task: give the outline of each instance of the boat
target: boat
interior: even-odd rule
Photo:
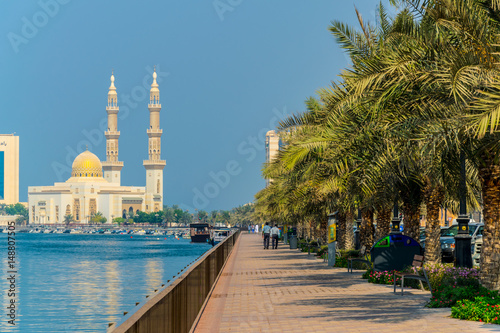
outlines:
[[[230,235],[231,235],[231,229],[227,228],[220,228],[218,229],[213,229],[211,232],[211,237],[209,241],[212,245],[218,244]]]
[[[182,238],[185,239],[191,239],[191,235],[188,233],[186,233],[182,235]]]
[[[206,243],[210,238],[210,225],[207,223],[191,223],[190,226],[190,230],[191,242],[196,243]]]

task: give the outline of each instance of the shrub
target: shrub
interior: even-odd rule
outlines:
[[[431,299],[427,306],[432,308],[449,307],[455,306],[460,300],[474,300],[477,296],[488,295],[492,293],[482,286],[480,284],[478,280],[470,279],[461,279],[455,284],[448,284],[440,285],[435,289],[433,289],[433,294]]]
[[[476,297],[473,300],[465,299],[461,301],[457,301],[456,305],[451,310],[453,318],[478,321],[489,323],[500,324],[500,300],[498,297],[498,292],[489,292],[489,295]]]
[[[317,240],[311,240],[309,243],[309,244],[311,247],[316,246],[318,246],[318,244]]]
[[[347,268],[348,264],[348,258],[352,257],[354,258],[361,257],[360,255],[360,251],[358,250],[337,250],[338,253],[334,267],[340,267]],[[353,268],[356,269],[362,269],[366,268],[367,265],[361,262],[353,262]]]
[[[328,252],[328,245],[324,245],[318,250],[317,255],[320,256],[322,258],[326,257],[326,253]]]
[[[425,268],[428,273],[429,281],[431,285],[433,290],[438,289],[440,285],[456,285],[459,280],[463,282],[458,285],[467,285],[471,283],[476,283],[471,281],[478,281],[479,276],[479,272],[476,268],[454,267],[453,268],[453,264],[439,264],[435,265],[425,264]],[[478,283],[475,284],[479,285]]]

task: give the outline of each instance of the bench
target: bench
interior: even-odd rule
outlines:
[[[319,238],[317,238],[316,243],[318,245],[314,245],[316,246],[310,244],[311,241],[308,241],[308,255],[310,255],[311,251],[311,250],[316,253],[318,252],[321,247],[321,242]]]
[[[419,280],[422,291],[424,288],[422,281],[425,281],[427,284],[432,295],[432,289],[430,284],[428,278],[425,268],[423,266],[424,260],[424,256],[420,255],[415,255],[412,265],[414,272],[394,272],[393,278],[394,284],[394,293],[396,293],[396,276],[401,276],[401,295],[403,295],[404,286],[404,282],[405,278],[408,279],[414,279]],[[418,268],[422,269],[424,276],[418,274]]]
[[[351,257],[347,259],[347,266],[348,272],[354,273],[353,272],[353,267],[352,263],[355,262],[361,262],[366,264],[370,267],[372,267],[372,262],[369,260],[365,245],[364,247],[363,245],[360,250],[360,255],[362,256],[361,258],[357,257]]]

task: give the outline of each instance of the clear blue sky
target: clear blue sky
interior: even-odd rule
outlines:
[[[67,180],[73,158],[87,145],[101,160],[105,160],[105,141],[99,123],[105,118],[110,72],[114,69],[121,118],[117,126],[121,132],[119,158],[123,162],[122,185],[145,186],[145,171],[141,161],[147,159],[148,98],[144,94],[144,83],[151,85],[150,71],[155,64],[159,71],[161,99],[162,157],[168,162],[164,171],[164,204],[178,204],[189,209],[227,209],[253,201],[254,194],[265,186],[260,170],[265,159],[264,135],[281,115],[304,111],[304,99],[314,95],[317,89],[328,85],[349,62],[327,29],[331,20],[340,20],[357,26],[354,4],[366,20],[375,22],[376,1],[299,0],[115,1],[42,0],[38,1],[2,1],[0,13],[0,108],[1,112],[0,133],[16,133],[20,138],[20,201],[27,201],[27,186],[47,185]],[[226,177],[220,173],[230,167],[231,174]]]

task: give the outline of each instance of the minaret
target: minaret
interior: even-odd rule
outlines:
[[[156,81],[157,75],[154,69],[153,77],[153,81],[150,92],[150,101],[148,106],[150,115],[150,126],[147,132],[149,138],[148,145],[149,159],[143,162],[146,170],[146,212],[158,211],[163,209],[163,170],[167,162],[161,159],[161,141],[162,129],[160,129],[160,114],[161,106],[159,98],[160,97],[159,92],[158,85]]]
[[[266,148],[266,163],[270,163],[275,159],[278,154],[280,147],[280,138],[278,134],[273,130],[271,130],[266,133],[266,142],[265,140]],[[266,179],[266,187],[268,187],[272,181],[272,179]]]
[[[115,78],[112,72],[111,79],[111,83],[108,94],[108,104],[106,108],[107,114],[107,121],[108,127],[106,132],[105,130],[106,144],[106,161],[102,163],[103,169],[103,176],[108,182],[120,184],[120,180],[121,170],[123,166],[123,162],[118,161],[118,141],[120,133],[117,129],[117,115],[119,111],[119,108],[117,104],[117,97],[116,88],[114,85]]]

